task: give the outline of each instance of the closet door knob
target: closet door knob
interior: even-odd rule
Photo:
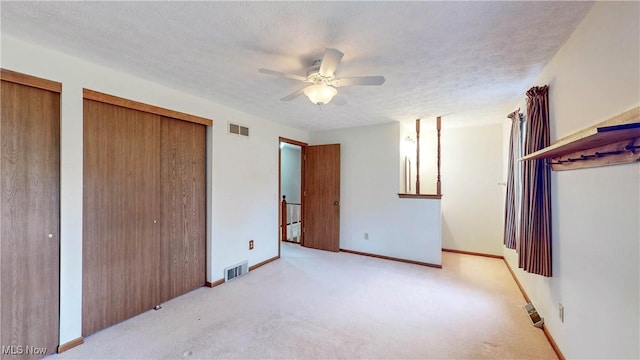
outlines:
[[[53,238],[53,234],[51,233],[49,233],[48,236],[49,239],[52,239]]]

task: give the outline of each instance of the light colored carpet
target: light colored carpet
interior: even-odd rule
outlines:
[[[344,253],[334,253],[307,249],[294,244],[282,243],[282,258],[215,288],[201,288],[163,304],[161,310],[152,310],[99,332],[85,339],[85,344],[58,355],[52,355],[50,359],[99,358],[124,358],[182,359],[211,358],[247,359],[264,358],[308,359],[378,358],[392,359],[475,358],[510,359],[557,358],[542,331],[531,326],[523,308],[525,302],[502,260],[443,252],[443,270]]]

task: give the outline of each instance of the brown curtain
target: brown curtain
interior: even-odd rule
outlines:
[[[521,176],[520,167],[518,160],[521,156],[521,127],[522,115],[519,109],[508,115],[512,122],[511,127],[511,132],[509,146],[508,173],[506,188],[505,213],[504,236],[504,245],[510,249],[516,249],[518,234],[518,219],[520,191]]]
[[[522,197],[520,231],[519,266],[528,272],[548,277],[552,276],[551,259],[551,207],[550,184],[550,170],[543,159],[522,161]],[[524,139],[524,154],[526,155],[548,146],[550,142],[549,123],[548,86],[534,87],[527,91],[527,110],[526,129]]]

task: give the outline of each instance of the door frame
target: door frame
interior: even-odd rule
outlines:
[[[277,205],[278,213],[278,233],[277,237],[278,243],[278,259],[281,255],[281,246],[282,242],[281,235],[282,213],[281,209],[282,197],[281,189],[282,179],[281,180],[282,163],[280,143],[287,143],[293,145],[301,146],[301,173],[300,190],[301,198],[300,196],[301,210],[301,219],[302,225],[300,229],[300,245],[304,245],[305,206],[304,195],[305,183],[304,162],[305,160],[307,143],[292,139],[283,137],[279,137],[278,146],[278,207]]]

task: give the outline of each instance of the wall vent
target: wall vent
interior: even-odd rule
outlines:
[[[524,308],[533,326],[541,329],[544,323],[544,320],[539,314],[532,303],[531,302],[527,304],[526,304]]]
[[[225,282],[245,274],[248,272],[248,261],[244,261],[236,265],[224,269]]]
[[[231,134],[243,136],[249,136],[249,128],[245,126],[229,122],[228,125],[228,130],[229,134]]]

